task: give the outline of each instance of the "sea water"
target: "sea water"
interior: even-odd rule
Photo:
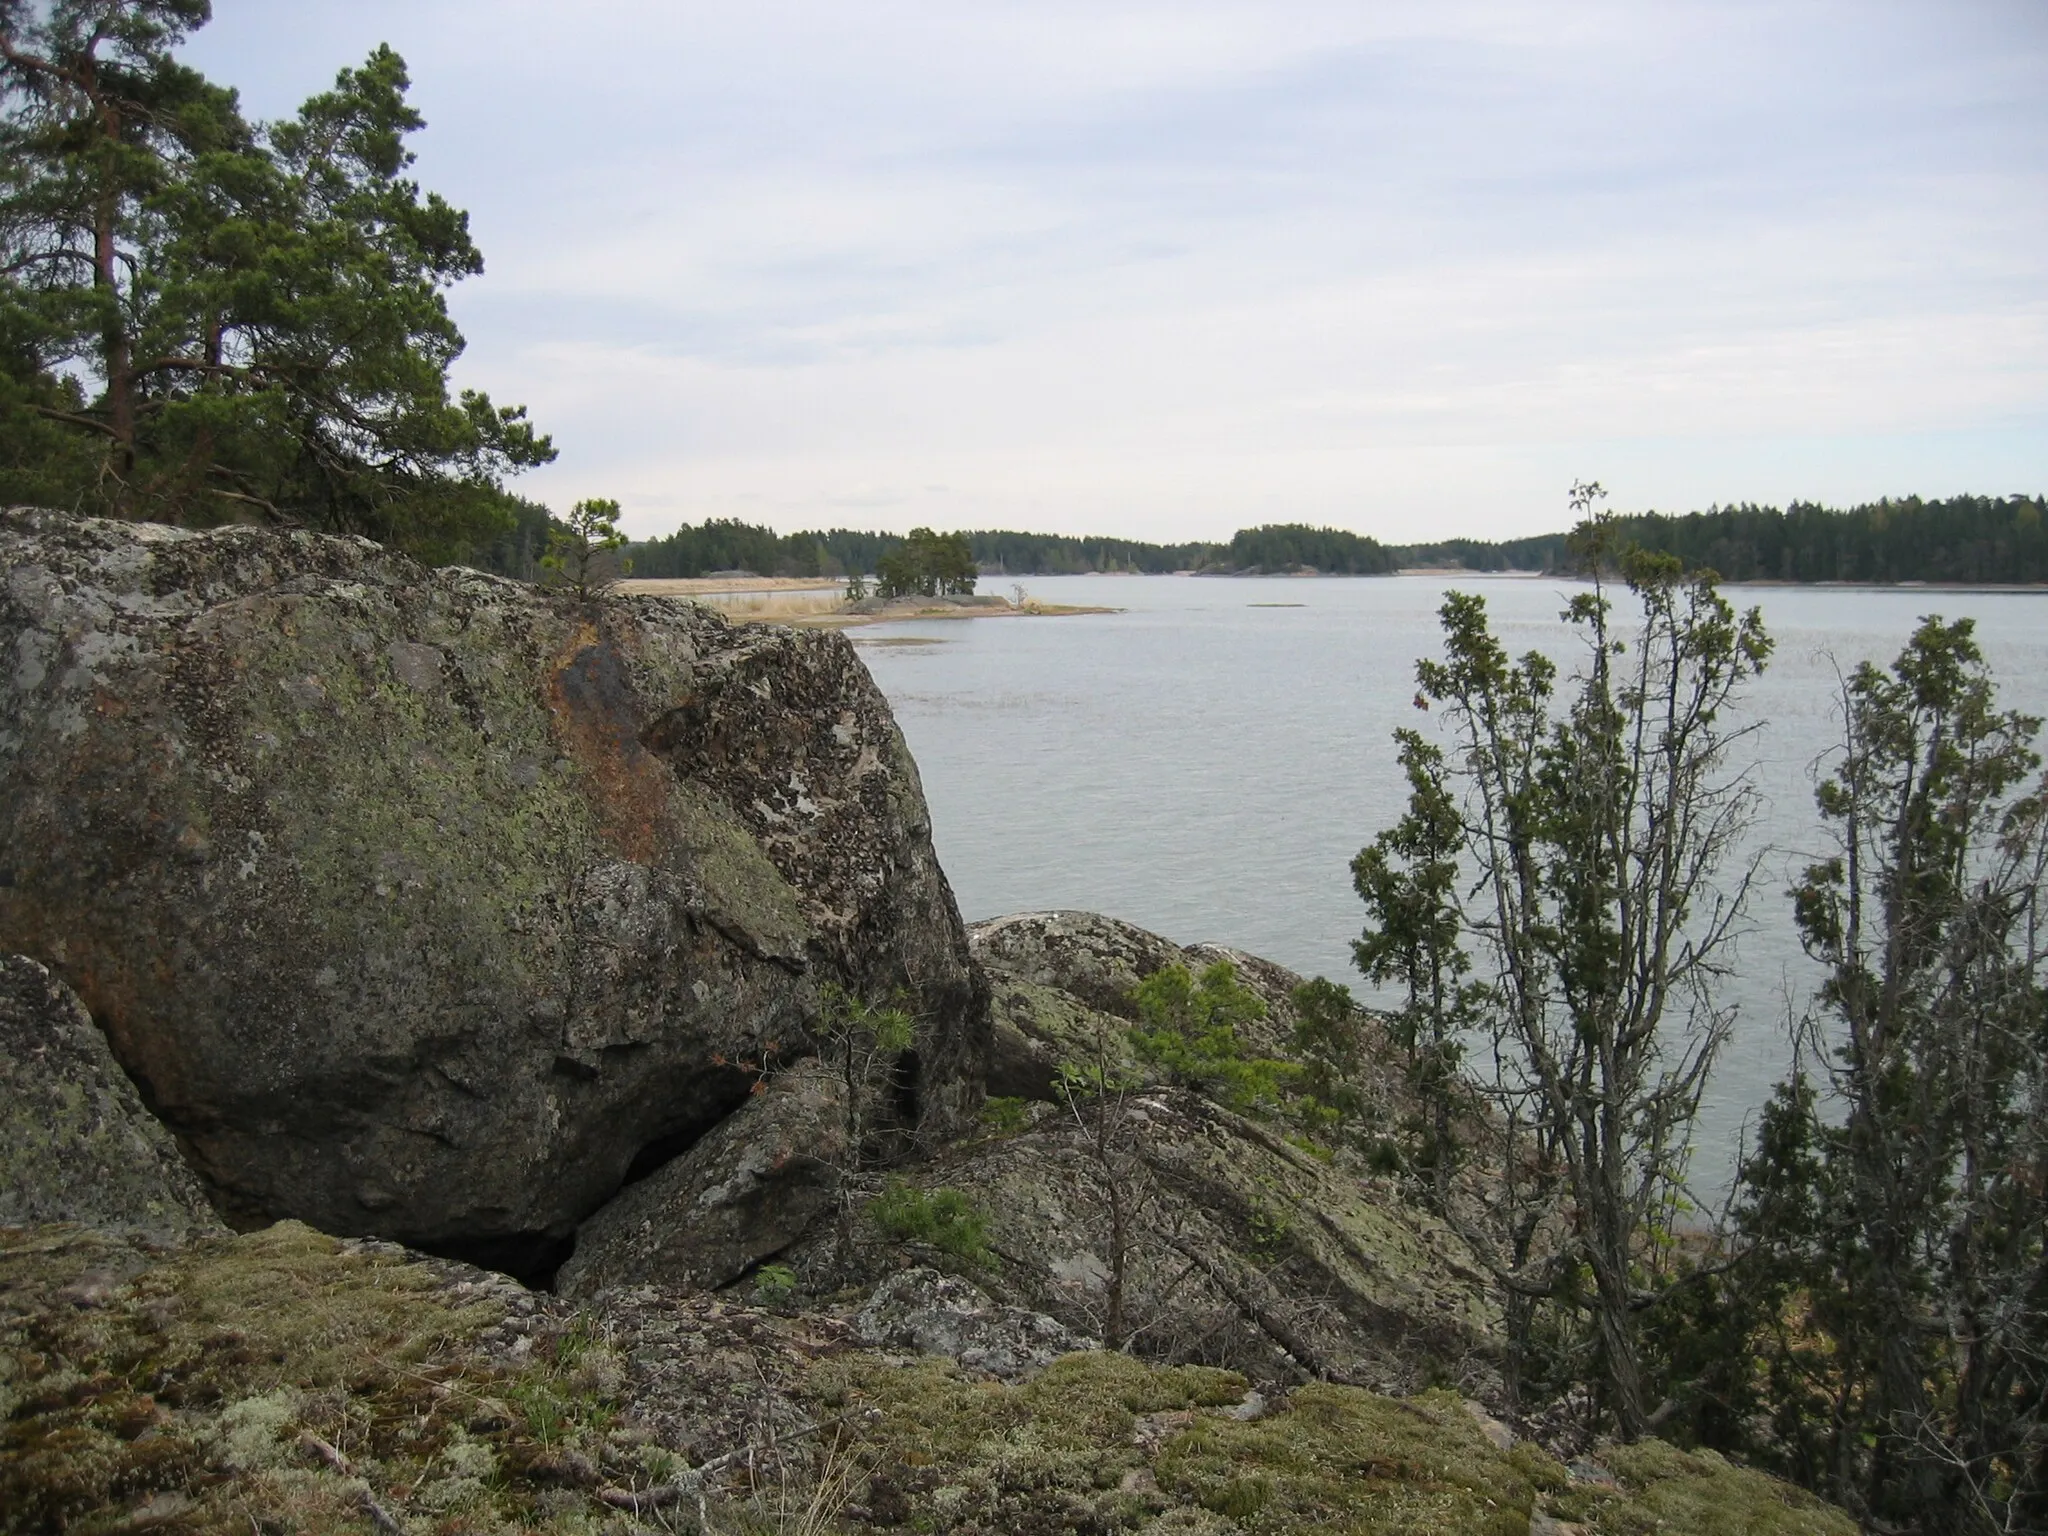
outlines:
[[[1213,940],[1348,983],[1371,1000],[1350,959],[1364,915],[1348,871],[1357,850],[1401,815],[1406,792],[1389,734],[1399,726],[1433,727],[1416,706],[1415,659],[1440,653],[1437,611],[1448,589],[1483,595],[1497,635],[1513,654],[1539,649],[1569,666],[1581,652],[1558,615],[1578,585],[1552,578],[1418,575],[1384,578],[1023,577],[1032,600],[1118,608],[1116,613],[901,623],[853,632],[867,665],[893,705],[922,775],[938,853],[967,920],[1053,907],[1110,913],[1185,943]],[[1813,775],[1839,737],[1841,677],[1866,658],[1888,663],[1924,614],[1972,617],[2005,705],[2048,716],[2048,593],[1909,588],[1729,587],[1734,604],[1759,607],[1777,648],[1767,673],[1747,689],[1745,715],[1761,724],[1740,755],[1761,796],[1751,846],[1762,856],[1728,998],[1740,1012],[1699,1117],[1697,1173],[1704,1191],[1720,1190],[1745,1125],[1792,1059],[1785,1021],[1809,998],[1816,971],[1799,950],[1785,891],[1825,843],[1813,806]],[[983,588],[1009,594],[1010,580],[984,579]]]

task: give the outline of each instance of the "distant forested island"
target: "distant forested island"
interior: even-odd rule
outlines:
[[[1677,555],[1690,567],[1712,569],[1731,582],[2048,584],[2048,522],[2042,497],[1890,498],[1841,510],[1800,502],[1783,509],[1745,504],[1675,516],[1653,512],[1615,516],[1610,522],[1622,536],[1644,547]],[[1227,542],[1155,543],[1137,540],[997,530],[967,532],[975,563],[984,576],[1026,577],[1096,573],[1321,574],[1380,575],[1407,569],[1446,568],[1485,572],[1564,572],[1575,566],[1571,534],[1559,532],[1506,541],[1457,540],[1391,546],[1347,530],[1277,523],[1239,531]],[[634,575],[651,578],[688,578],[735,571],[790,578],[869,574],[907,541],[905,535],[844,529],[789,533],[730,519],[712,519],[630,547]],[[529,575],[547,541],[548,510],[527,502],[514,528],[477,553],[477,563],[509,574]]]
[[[993,530],[967,532],[976,565],[987,576],[1033,576],[1106,573],[1162,574],[1183,571],[1272,574],[1301,570],[1348,575],[1388,575],[1400,568],[1395,552],[1372,538],[1343,530],[1295,525],[1273,525],[1238,531],[1228,543],[1159,544],[1133,540]],[[907,540],[901,535],[841,529],[778,534],[769,528],[716,518],[699,525],[683,525],[667,537],[632,545],[630,554],[636,578],[689,578],[727,571],[795,577],[871,574]]]
[[[1615,516],[1611,524],[1626,538],[1646,548],[1676,554],[1690,568],[1709,568],[1730,582],[2048,584],[2048,520],[2043,497],[1959,496],[1940,500],[1888,499],[1840,510],[1800,502],[1783,509],[1745,504],[1676,516],[1656,513]],[[1483,571],[1555,571],[1573,566],[1569,534],[1558,533],[1497,543],[1461,539],[1393,549],[1402,568],[1444,566]]]

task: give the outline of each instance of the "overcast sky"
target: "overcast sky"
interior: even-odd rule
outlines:
[[[1561,527],[1569,482],[1599,477],[1621,509],[1687,510],[1717,502],[2048,491],[2048,13],[2044,0],[1393,3],[1389,0],[754,1],[713,5],[651,0],[218,0],[186,55],[264,116],[284,113],[384,40],[406,56],[429,128],[417,140],[422,181],[469,211],[488,269],[451,297],[470,344],[460,379],[531,407],[561,458],[519,486],[559,508],[586,494],[618,497],[636,535],[718,515],[795,527],[1003,526],[1175,540],[1267,521],[1320,521],[1402,541],[1460,533],[1497,537]]]

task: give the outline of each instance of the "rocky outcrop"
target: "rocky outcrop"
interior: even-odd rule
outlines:
[[[1261,1398],[1240,1375],[1101,1352],[1068,1355],[1012,1384],[937,1357],[868,1350],[842,1316],[764,1311],[725,1296],[625,1289],[587,1307],[526,1293],[464,1267],[284,1224],[148,1256],[108,1284],[110,1239],[78,1229],[0,1229],[0,1524],[17,1531],[515,1531],[543,1536],[688,1530],[827,1530],[876,1535],[1062,1532],[1306,1536],[1333,1530],[1519,1536],[1555,1530],[1671,1536],[1853,1536],[1854,1522],[1760,1473],[1648,1439],[1566,1467],[1535,1444],[1502,1445],[1456,1396],[1437,1390],[1401,1401],[1322,1382]]]
[[[1301,976],[1253,955],[1213,945],[1183,946],[1130,924],[1089,912],[1053,911],[997,918],[970,928],[971,951],[988,976],[995,1030],[989,1091],[1041,1102],[982,1138],[959,1141],[910,1174],[919,1188],[961,1190],[986,1219],[985,1239],[999,1269],[979,1277],[1005,1301],[1048,1314],[1082,1333],[1105,1332],[1113,1277],[1112,1193],[1125,1218],[1122,1312],[1131,1347],[1153,1358],[1205,1360],[1276,1381],[1312,1376],[1405,1391],[1449,1368],[1483,1391],[1493,1372],[1498,1320],[1487,1280],[1454,1232],[1354,1155],[1306,1148],[1266,1124],[1164,1083],[1131,1051],[1132,989],[1162,967],[1178,964],[1197,972],[1225,960],[1268,1011],[1242,1029],[1250,1053],[1288,1055]],[[1367,1055],[1355,1085],[1384,1124],[1413,1111],[1397,1061],[1370,1019],[1359,1018]],[[1110,1078],[1135,1085],[1106,1104],[1063,1105],[1054,1087],[1061,1063],[1102,1064]],[[806,1249],[798,1255],[826,1274],[829,1256]]]
[[[1065,1354],[1099,1348],[1099,1342],[1072,1331],[1045,1314],[1000,1304],[969,1282],[922,1266],[900,1272],[881,1283],[851,1321],[855,1337],[871,1347],[944,1356],[971,1372],[1011,1381],[1045,1367]]]
[[[1124,1037],[1136,1015],[1129,995],[1140,982],[1160,968],[1187,960],[1184,951],[1170,940],[1114,918],[1081,911],[1051,911],[1001,917],[974,924],[969,931],[971,952],[990,982],[992,1025],[987,1084],[991,1096],[1052,1100],[1061,1064],[1103,1059],[1127,1077],[1138,1070]]]
[[[1405,1198],[1392,1180],[1370,1180],[1303,1150],[1269,1128],[1186,1092],[1134,1093],[1111,1109],[1110,1136],[1098,1139],[1092,1123],[1044,1105],[1021,1130],[959,1145],[913,1175],[919,1188],[961,1190],[983,1216],[994,1267],[979,1279],[1001,1300],[1052,1316],[1078,1332],[1101,1335],[1107,1325],[1114,1250],[1110,1182],[1127,1217],[1123,1313],[1131,1348],[1149,1358],[1221,1364],[1269,1382],[1317,1377],[1406,1392],[1449,1369],[1479,1393],[1494,1379],[1498,1317],[1483,1276],[1453,1232]]]
[[[163,1126],[150,1115],[77,998],[44,967],[22,956],[0,956],[0,1228],[61,1222],[171,1243],[224,1229]]]
[[[1131,1020],[1137,1017],[1129,995],[1140,982],[1164,966],[1186,962],[1185,951],[1171,940],[1115,918],[1086,911],[1060,910],[1009,915],[975,923],[969,933],[975,959],[990,970],[1016,982],[1056,989],[1091,1010]]]
[[[1291,994],[1304,978],[1274,962],[1211,942],[1185,946],[1120,919],[1086,911],[1060,910],[1009,915],[970,925],[970,950],[988,980],[992,1006],[992,1032],[988,1072],[989,1094],[1051,1101],[1060,1063],[1093,1061],[1099,1052],[1121,1076],[1145,1079],[1145,1070],[1128,1048],[1127,1033],[1137,1016],[1131,993],[1142,981],[1169,965],[1182,965],[1195,975],[1222,960],[1231,963],[1240,981],[1264,1003],[1267,1015],[1242,1027],[1244,1043],[1253,1054],[1287,1056],[1296,1019]],[[1400,1091],[1390,1049],[1375,1052],[1388,1065],[1374,1091],[1392,1096]],[[1385,1044],[1374,1021],[1360,1018],[1366,1035]]]
[[[35,956],[71,984],[233,1217],[297,1216],[336,1233],[378,1233],[506,1264],[561,1240],[634,1172],[676,1154],[744,1101],[761,1070],[804,1051],[825,981],[871,997],[901,993],[920,1022],[912,1069],[917,1113],[941,1128],[972,1110],[987,1020],[949,888],[934,859],[918,776],[883,699],[842,637],[730,624],[688,602],[639,596],[588,603],[469,571],[429,571],[364,541],[241,528],[194,533],[14,509],[0,522],[0,946]]]
[[[847,1148],[844,1087],[839,1077],[813,1058],[778,1075],[688,1152],[624,1191],[580,1227],[574,1252],[559,1274],[557,1288],[569,1296],[586,1296],[615,1285],[659,1284],[674,1289],[715,1289],[729,1284],[795,1242],[835,1204]]]

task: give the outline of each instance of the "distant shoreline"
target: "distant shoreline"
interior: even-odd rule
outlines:
[[[674,597],[700,602],[739,623],[770,622],[805,628],[839,629],[911,621],[1051,617],[1121,612],[1113,607],[1043,603],[1027,598],[1022,607],[994,593],[967,597],[903,597],[888,603],[850,609],[844,606],[844,579],[843,578],[724,577],[625,579],[613,587],[623,595]]]
[[[1022,610],[1006,599],[988,593],[969,600],[904,598],[884,610],[850,613],[838,607],[845,584],[844,578],[812,577],[710,576],[694,578],[627,578],[613,588],[624,594],[679,596],[707,602],[739,621],[768,620],[808,627],[850,627],[915,619],[954,619],[978,617],[1049,617],[1122,611],[1112,607],[1027,602]],[[1743,589],[2010,594],[2048,594],[2048,583],[1987,583],[1910,580],[1897,582],[1807,581],[1757,578],[1720,583],[1727,590]],[[1372,576],[1315,572],[1265,573],[1273,579],[1361,581],[1399,577],[1485,581],[1546,579],[1575,584],[1585,579],[1572,573],[1523,569],[1477,570],[1462,567],[1418,566]],[[1261,573],[1171,572],[1146,573],[1093,571],[1017,577],[1006,573],[984,573],[984,582],[1123,576],[1168,580],[1198,576],[1238,580]]]

